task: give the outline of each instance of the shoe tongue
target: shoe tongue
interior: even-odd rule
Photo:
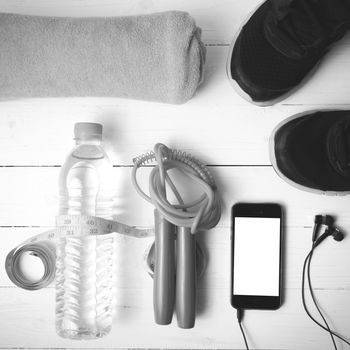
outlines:
[[[344,118],[333,125],[328,132],[327,139],[327,148],[328,158],[330,163],[335,171],[340,175],[345,177],[350,178],[350,118]]]
[[[270,0],[271,6],[271,10],[266,18],[264,26],[265,36],[272,46],[284,55],[294,59],[301,59],[306,57],[311,54],[322,54],[331,42],[343,36],[350,23],[350,8],[345,5],[346,0]]]

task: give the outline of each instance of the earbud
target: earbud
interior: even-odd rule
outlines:
[[[328,227],[329,230],[333,225],[335,221],[333,217],[329,215],[316,215],[314,221],[314,228],[312,237],[312,241],[315,242],[322,224]]]
[[[332,226],[333,225],[335,220],[334,219],[331,215],[316,215],[314,220],[315,224],[320,224],[328,226]]]
[[[333,232],[331,235],[332,235],[334,240],[338,241],[342,241],[344,238],[344,234],[336,227],[334,227]]]
[[[344,234],[337,227],[333,226],[334,222],[335,221],[333,217],[329,215],[316,215],[314,221],[314,228],[312,238],[313,243],[314,241],[314,247],[318,246],[321,242],[322,242],[329,236],[333,236],[333,240],[339,241],[343,240],[344,236]],[[325,231],[321,236],[317,238],[317,237],[322,224],[323,225],[327,226],[326,230]]]
[[[332,236],[334,240],[338,241],[342,241],[344,237],[344,234],[336,227],[328,227],[322,235],[318,238],[314,244],[314,248],[316,247],[327,238],[327,237]]]
[[[314,225],[312,237],[312,241],[315,242],[319,232],[320,228],[322,224],[322,220],[323,216],[321,215],[316,215],[314,221]]]

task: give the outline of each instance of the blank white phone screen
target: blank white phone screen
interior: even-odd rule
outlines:
[[[242,217],[235,217],[235,231],[233,259],[234,266],[233,279],[233,295],[274,296],[279,296],[280,242],[280,218]]]

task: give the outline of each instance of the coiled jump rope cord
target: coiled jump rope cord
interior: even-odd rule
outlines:
[[[217,188],[214,179],[205,165],[192,156],[180,151],[170,149],[163,144],[157,143],[154,148],[154,152],[150,152],[134,159],[134,165],[132,173],[132,181],[137,191],[144,199],[153,204],[158,211],[163,215],[166,220],[177,226],[190,228],[192,234],[201,229],[208,229],[216,226],[221,216],[221,208]],[[179,192],[167,172],[172,169],[176,169],[188,177],[202,188],[204,193],[196,200],[186,203],[183,200]],[[149,179],[149,196],[142,190],[137,181],[136,174],[138,168],[154,161],[158,164],[152,170]],[[166,183],[170,187],[179,204],[171,204],[166,197]],[[199,207],[198,210],[193,208]]]
[[[193,328],[195,321],[196,289],[196,246],[195,233],[200,230],[209,229],[216,226],[221,216],[221,208],[216,183],[206,166],[198,160],[187,153],[171,149],[159,143],[155,145],[154,150],[134,159],[134,165],[132,173],[132,181],[138,193],[155,207],[155,259],[153,299],[155,322],[163,325],[171,323],[176,298],[176,312],[178,325],[182,328]],[[174,168],[190,180],[190,185],[196,184],[203,192],[197,199],[185,202],[169,174]],[[150,163],[156,163],[149,176],[149,196],[142,190],[137,181],[136,174],[139,167]],[[174,204],[167,199],[167,188],[172,191],[178,203]]]

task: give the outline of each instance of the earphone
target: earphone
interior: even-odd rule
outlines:
[[[322,225],[324,225],[328,227],[328,228],[332,226],[334,223],[334,219],[332,216],[328,215],[316,215],[314,221],[314,226],[312,238],[312,241],[315,242],[319,233],[319,231]]]
[[[312,236],[312,247],[304,261],[302,273],[302,301],[304,309],[311,320],[324,330],[328,332],[334,345],[334,349],[337,350],[337,345],[335,341],[335,337],[350,345],[350,342],[342,336],[338,334],[333,330],[330,327],[318,304],[312,287],[310,266],[314,251],[326,238],[332,236],[334,240],[338,242],[344,240],[344,235],[340,229],[334,225],[335,219],[329,215],[316,215],[314,221],[314,226]],[[309,310],[305,298],[305,274],[306,276],[306,280],[308,285],[311,298],[317,310],[323,321],[323,324],[314,317]],[[239,309],[237,311],[237,318],[245,343],[246,349],[249,349],[245,334],[241,324],[243,315],[243,310]],[[324,226],[325,228],[324,232],[320,235],[320,231]]]
[[[328,323],[319,306],[316,299],[312,288],[311,279],[310,266],[312,257],[315,249],[319,245],[328,237],[332,236],[335,241],[341,241],[344,239],[344,235],[338,227],[334,226],[335,221],[333,217],[329,215],[315,215],[314,226],[312,237],[312,247],[310,251],[306,257],[304,261],[302,276],[302,300],[304,309],[309,317],[314,322],[320,327],[325,330],[329,333],[335,349],[337,350],[337,346],[334,337],[336,337],[344,342],[350,346],[350,342],[340,335],[336,333],[330,328]],[[307,280],[309,288],[310,295],[315,306],[324,323],[324,325],[317,321],[310,312],[306,304],[305,297],[305,274],[307,271]],[[319,233],[323,225],[326,227],[324,232],[319,236]]]
[[[316,215],[314,221],[314,226],[312,236],[312,247],[304,261],[302,273],[302,301],[304,309],[307,314],[313,322],[323,329],[328,332],[334,345],[334,349],[337,350],[337,345],[335,341],[335,336],[350,346],[350,342],[342,336],[338,334],[333,330],[330,327],[318,304],[312,287],[310,266],[314,251],[326,238],[332,236],[334,240],[338,242],[344,240],[344,235],[340,229],[334,225],[335,219],[329,215]],[[318,312],[322,319],[324,324],[315,319],[309,310],[305,298],[305,274],[306,276],[306,280],[309,288],[309,292],[313,302]],[[242,325],[243,309],[237,309],[237,317],[240,329],[242,333],[247,350],[249,349],[246,337]],[[321,229],[325,227],[324,233],[320,234]]]
[[[315,217],[314,224],[315,222],[314,227],[312,239],[314,248],[316,247],[329,236],[333,236],[333,239],[337,241],[341,241],[344,239],[344,235],[340,230],[340,229],[334,226],[333,227],[334,222],[334,218],[332,216],[328,215],[323,216],[321,215],[316,215]],[[317,236],[322,225],[326,226],[327,227],[324,233],[319,237],[317,237]]]

